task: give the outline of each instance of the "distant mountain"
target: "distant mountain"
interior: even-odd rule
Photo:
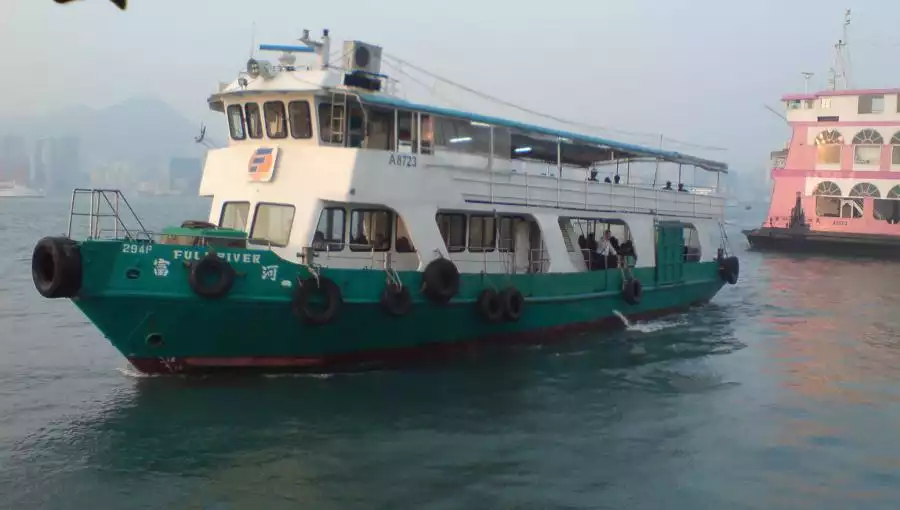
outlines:
[[[103,109],[94,109],[84,106],[76,106],[38,117],[11,119],[0,119],[0,134],[16,134],[26,137],[30,146],[37,138],[48,137],[71,136],[80,139],[80,165],[81,171],[90,171],[91,167],[115,161],[129,162],[147,173],[166,166],[171,157],[202,157],[207,147],[194,143],[194,137],[199,134],[199,124],[189,120],[161,99],[153,96],[139,96]],[[210,126],[210,137],[221,130]]]

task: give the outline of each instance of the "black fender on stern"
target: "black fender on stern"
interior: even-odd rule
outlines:
[[[36,289],[44,298],[70,298],[75,296],[81,288],[83,275],[82,260],[78,243],[66,237],[43,237],[35,246],[32,257],[32,278]]]
[[[735,256],[731,256],[720,260],[719,268],[719,274],[723,281],[727,282],[729,284],[733,285],[737,283],[739,276],[739,259]]]
[[[381,305],[388,314],[399,317],[407,314],[410,310],[412,306],[412,300],[410,292],[406,286],[401,286],[394,282],[390,282],[385,288],[382,294],[381,301]]]
[[[500,298],[503,308],[504,317],[509,321],[514,322],[518,321],[521,317],[524,306],[524,296],[515,287],[509,287],[500,292]]]
[[[636,305],[640,303],[642,295],[642,285],[640,281],[634,278],[628,278],[623,283],[623,298],[629,305]]]
[[[493,288],[486,288],[479,293],[476,301],[476,305],[479,313],[484,320],[490,323],[496,323],[502,321],[504,312],[502,302],[498,293]]]
[[[330,279],[323,277],[309,277],[299,283],[295,290],[291,306],[294,313],[306,323],[316,325],[324,325],[335,319],[342,305],[342,294],[337,284]],[[321,295],[323,300],[322,304],[309,301],[315,295]]]

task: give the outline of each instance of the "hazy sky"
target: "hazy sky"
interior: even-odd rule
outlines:
[[[256,22],[256,42],[292,43],[306,27],[317,37],[327,27],[337,41],[357,39],[383,46],[385,51],[472,87],[542,111],[595,124],[670,136],[695,143],[724,147],[727,151],[707,152],[680,147],[671,148],[728,162],[737,171],[765,172],[769,152],[783,144],[789,136],[782,121],[762,107],[764,103],[779,109],[778,98],[784,93],[803,90],[801,71],[815,71],[816,89],[823,86],[845,7],[854,9],[850,41],[855,87],[900,87],[900,68],[894,59],[900,44],[895,21],[900,18],[900,3],[874,0],[757,0],[749,2],[726,0],[558,0],[547,2],[484,0],[395,0],[323,2],[292,0],[131,0],[125,13],[106,0],[88,0],[60,6],[51,0],[0,0],[0,35],[4,83],[0,106],[6,114],[27,115],[79,104],[100,108],[135,95],[156,94],[195,121],[225,122],[207,111],[205,100],[220,81],[231,81],[244,66],[251,50],[252,26]],[[642,143],[653,144],[650,135]]]

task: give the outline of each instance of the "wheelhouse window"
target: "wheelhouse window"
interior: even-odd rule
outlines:
[[[234,104],[227,107],[227,114],[231,138],[235,140],[243,140],[247,137],[244,128],[245,124],[243,110],[241,106],[236,104]]]
[[[473,216],[469,216],[469,225],[468,246],[470,252],[494,252],[496,239],[495,218],[491,216]]]
[[[290,124],[291,136],[295,139],[308,139],[312,137],[311,119],[309,103],[303,99],[296,101],[291,101],[288,105],[288,109],[290,120]]]
[[[689,225],[684,227],[683,231],[684,249],[684,262],[701,262],[701,245],[698,231],[694,225]]]
[[[466,229],[467,223],[465,214],[437,214],[436,220],[441,236],[449,252],[461,252],[465,250],[466,246]]]
[[[418,117],[420,118],[421,142],[421,154],[433,154],[434,140],[434,118],[430,115],[422,114]]]
[[[351,212],[350,235],[350,251],[389,251],[391,247],[392,231],[392,212],[385,210],[373,210],[355,209]]]
[[[249,239],[251,244],[264,244],[282,247],[289,243],[295,209],[294,205],[266,203],[257,204]]]
[[[368,126],[365,132],[366,136],[365,147],[369,149],[382,150],[388,151],[393,150],[394,144],[394,110],[390,110],[379,108],[370,108],[367,117]]]
[[[408,231],[402,219],[399,215],[396,215],[396,223],[395,230],[396,234],[395,249],[398,253],[415,253],[415,248],[412,242]]]
[[[840,132],[834,129],[830,129],[821,132],[817,137],[815,141],[817,149],[817,163],[824,164],[840,164],[841,160],[841,149],[843,142],[843,138]]]
[[[890,141],[892,148],[891,165],[900,165],[900,132],[896,132],[892,137]]]
[[[283,101],[270,101],[263,104],[266,123],[266,132],[268,137],[272,139],[282,139],[287,137],[287,121],[285,113],[285,107]]]
[[[900,223],[900,185],[897,185],[888,191],[886,199],[873,199],[873,218],[877,220],[884,221],[893,225]]]
[[[455,152],[471,154],[488,155],[490,151],[490,125],[466,120],[436,117],[435,143],[443,149]]]
[[[346,210],[341,207],[326,207],[321,213],[316,231],[313,237],[313,248],[317,250],[340,251],[343,250],[345,233]]]
[[[405,111],[397,111],[397,137],[398,139],[396,151],[404,153],[414,153],[418,152],[418,134],[417,116],[415,112]]]
[[[250,209],[250,203],[243,201],[233,201],[231,202],[224,202],[220,216],[219,227],[228,228],[247,232],[247,221]]]
[[[262,138],[263,134],[262,123],[259,105],[255,103],[247,103],[245,106],[245,110],[247,130],[249,137],[255,139]]]

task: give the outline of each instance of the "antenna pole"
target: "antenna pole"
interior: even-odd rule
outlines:
[[[809,82],[810,78],[815,74],[811,72],[803,72],[801,73],[803,76],[805,81],[804,88],[804,93],[807,94],[809,93]]]
[[[834,47],[835,49],[833,65],[830,71],[830,81],[829,86],[831,90],[849,87],[849,51],[846,57],[846,67],[845,64],[845,50],[848,45],[848,30],[851,20],[851,10],[846,8],[842,31],[842,38],[838,40]]]

